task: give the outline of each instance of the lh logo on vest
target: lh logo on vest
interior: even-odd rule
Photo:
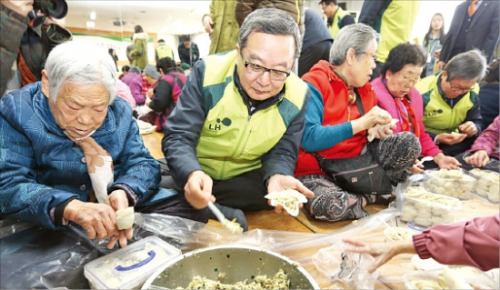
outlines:
[[[217,131],[222,129],[222,125],[227,126],[227,127],[231,125],[232,121],[228,118],[227,117],[221,120],[220,117],[219,119],[218,117],[215,123],[209,124],[209,125],[208,129],[211,131]]]
[[[437,116],[439,114],[443,113],[443,110],[441,109],[437,109],[439,110],[433,110],[424,114],[425,117],[430,117]]]

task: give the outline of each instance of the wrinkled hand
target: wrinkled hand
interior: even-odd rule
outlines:
[[[449,156],[444,155],[443,153],[440,153],[435,156],[434,157],[434,162],[438,165],[440,169],[449,169],[447,170],[457,169],[461,164],[456,158]]]
[[[26,17],[29,13],[29,12],[33,11],[33,5],[34,1],[32,0],[26,0],[28,1],[20,0],[2,0],[0,4],[12,10],[21,15]]]
[[[421,163],[420,163],[418,159],[416,161],[415,159],[415,164],[413,165],[411,169],[410,174],[419,174],[424,172],[424,165]]]
[[[392,242],[385,243],[381,243],[365,244],[365,243],[348,239],[342,239],[347,244],[346,251],[360,253],[362,254],[365,253],[372,255],[376,260],[368,267],[368,272],[372,273],[379,267],[386,263],[390,260],[395,256],[401,253],[416,253],[413,245],[412,240],[407,240]]]
[[[442,133],[438,135],[437,136],[436,141],[440,143],[448,145],[452,145],[460,143],[467,137],[467,135],[462,133],[456,133],[452,132],[454,133]]]
[[[487,151],[483,150],[477,150],[479,151],[475,151],[472,155],[464,157],[464,161],[470,164],[480,168],[486,166],[489,162],[490,159],[488,155]]]
[[[213,28],[212,30],[213,25],[213,21],[211,17],[209,15],[205,15],[203,18],[203,25],[205,29],[206,32],[210,34],[211,32],[212,34]]]
[[[109,205],[113,208],[115,212],[121,209],[126,209],[129,205],[128,199],[125,191],[121,190],[115,190],[108,196],[107,203]],[[107,245],[108,249],[112,249],[115,245],[117,240],[122,248],[127,247],[127,240],[132,239],[133,233],[133,227],[130,228],[122,230],[118,230],[117,234],[112,236],[110,240]],[[116,227],[116,214],[114,223]]]
[[[308,198],[314,197],[314,193],[306,187],[298,180],[292,176],[276,174],[269,178],[267,189],[268,193],[281,191],[289,189],[293,189],[298,191]],[[286,212],[281,205],[277,205],[274,209],[277,213]],[[299,208],[303,207],[302,203],[299,203]],[[270,200],[268,202],[270,205]]]
[[[460,131],[461,132],[465,134],[469,137],[474,136],[478,131],[476,126],[472,121],[468,121],[462,124],[458,127]]]
[[[200,170],[196,171],[193,171],[189,176],[184,189],[186,199],[194,208],[201,209],[207,207],[209,201],[215,202],[215,198],[212,194],[213,181],[211,177]]]
[[[90,202],[85,202],[75,199],[68,203],[64,211],[63,217],[78,224],[87,232],[89,239],[96,239],[101,240],[105,238],[110,238],[118,233],[118,229],[116,223],[116,215],[114,210],[110,205]]]

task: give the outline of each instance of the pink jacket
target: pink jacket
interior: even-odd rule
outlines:
[[[130,103],[130,104],[133,110],[136,106],[136,102],[132,95],[131,91],[127,84],[126,84],[122,81],[119,78],[116,82],[115,89],[116,87],[116,95],[123,98]]]
[[[423,99],[419,92],[414,87],[410,92],[411,103],[415,112],[420,130],[420,135],[419,139],[422,149],[422,156],[434,156],[437,154],[442,152],[439,148],[433,141],[429,134],[425,132],[425,127],[422,120],[423,112]],[[371,82],[378,100],[378,106],[391,114],[392,118],[400,120],[400,112],[392,96],[386,88],[382,81],[382,77],[379,77]],[[401,132],[401,120],[396,125],[395,133]]]
[[[474,142],[470,149],[465,152],[474,152],[480,150],[485,150],[489,156],[494,158],[499,159],[499,136],[500,120],[500,116],[497,116],[489,126],[482,132]]]
[[[416,250],[420,258],[424,259],[432,257],[437,261],[443,264],[466,265],[474,266],[484,271],[499,267],[499,214],[491,216],[474,218],[472,220],[434,226],[417,235],[413,235],[413,242]]]

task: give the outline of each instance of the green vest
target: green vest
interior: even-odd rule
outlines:
[[[376,54],[378,62],[385,63],[390,50],[397,45],[403,43],[408,42],[410,39],[414,24],[420,8],[420,1],[392,0],[389,5],[383,13],[381,19],[377,19],[373,28],[380,33],[381,39]]]
[[[340,7],[338,7],[338,8],[334,16],[333,15],[333,20],[332,24],[328,27],[328,29],[332,37],[335,38],[339,31],[340,31],[341,27],[340,28],[340,23],[345,16],[348,15],[349,15],[349,13],[345,11]]]
[[[478,96],[479,90],[479,86],[477,83],[473,86],[471,91],[464,96],[451,108],[446,102],[441,95],[438,88],[438,83],[441,73],[429,76],[419,81],[415,87],[421,94],[423,98],[424,104],[423,122],[425,126],[426,131],[437,134],[444,133],[459,132],[458,126],[465,122],[467,113],[474,105],[474,101]]]
[[[174,56],[173,51],[171,47],[165,44],[163,44],[157,46],[156,51],[159,60],[166,57],[169,57],[174,60]]]
[[[248,108],[234,83],[233,76],[237,54],[236,49],[225,54],[208,55],[205,59],[205,73],[203,77],[203,92],[205,100],[205,110],[207,114],[196,149],[198,159],[204,172],[215,179],[224,180],[261,167],[261,157],[273,148],[280,140],[285,133],[289,125],[300,112],[306,99],[307,91],[307,86],[299,77],[292,73],[285,82],[286,91],[278,103],[249,115]]]

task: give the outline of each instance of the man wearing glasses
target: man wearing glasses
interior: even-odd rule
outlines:
[[[429,76],[419,81],[415,87],[421,93],[424,103],[424,109],[423,120],[426,130],[443,151],[445,155],[454,156],[467,150],[481,131],[481,116],[478,96],[479,90],[478,82],[485,76],[487,66],[485,56],[478,50],[471,50],[455,56],[448,62],[441,73]]]
[[[305,109],[310,93],[307,87],[292,71],[300,50],[299,30],[294,20],[285,12],[272,8],[257,9],[247,16],[240,29],[236,50],[221,54],[211,55],[196,64],[187,80],[176,107],[167,121],[162,148],[176,184],[192,206],[201,210],[211,201],[230,219],[235,218],[246,230],[247,226],[243,211],[254,211],[271,208],[264,197],[267,193],[289,189],[294,189],[311,198],[314,194],[303,186],[293,175],[296,160],[304,126]],[[282,208],[276,206],[275,211],[281,212]]]

